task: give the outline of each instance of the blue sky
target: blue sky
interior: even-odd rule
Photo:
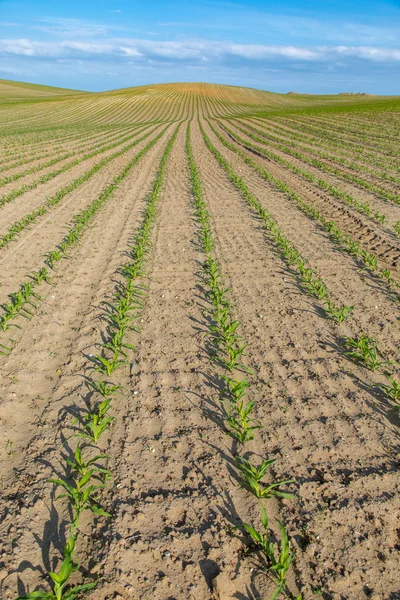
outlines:
[[[266,0],[217,1],[209,0],[186,1],[88,0],[62,0],[0,1],[0,78],[11,79],[94,91],[173,81],[203,81],[250,86],[277,92],[335,93],[347,91],[400,95],[400,1],[284,0],[277,2]]]

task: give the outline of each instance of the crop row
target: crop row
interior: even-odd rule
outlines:
[[[341,323],[352,314],[354,306],[336,306],[329,297],[326,285],[314,269],[307,266],[306,262],[296,247],[282,235],[276,222],[250,191],[241,177],[237,175],[228,162],[215,148],[201,125],[200,126],[205,144],[240,192],[242,196],[262,221],[265,228],[268,232],[286,263],[297,272],[300,282],[308,294],[312,295],[321,302],[328,316],[337,323]],[[373,371],[385,367],[384,373],[389,382],[387,386],[381,386],[387,398],[392,404],[392,410],[400,411],[400,383],[396,379],[396,370],[388,370],[388,366],[397,365],[397,363],[383,358],[375,340],[364,332],[360,332],[354,337],[347,337],[339,336],[338,344],[349,358],[356,359]],[[209,123],[210,127],[225,146],[237,153],[248,164],[256,169],[268,182],[273,183],[290,197],[292,192],[286,187],[280,187],[280,182],[271,176],[245,154],[227,142]],[[354,349],[354,355],[346,351],[349,347]]]
[[[80,176],[70,183],[58,190],[53,196],[47,197],[45,203],[30,213],[25,215],[19,220],[11,224],[6,233],[0,237],[0,249],[8,246],[10,242],[18,238],[20,234],[40,217],[46,214],[60,203],[66,195],[70,193],[87,181],[96,173],[106,165],[116,158],[124,154],[139,143],[151,135],[157,128],[157,127],[147,132],[144,136],[140,137],[111,155],[104,158]],[[143,128],[135,133],[139,134],[147,129]]]
[[[11,326],[20,327],[15,321],[19,316],[30,317],[32,309],[36,308],[35,300],[39,298],[36,289],[42,282],[50,283],[50,269],[54,270],[58,262],[67,257],[67,251],[78,242],[94,217],[133,167],[156,143],[163,136],[168,126],[153,139],[130,161],[97,198],[92,201],[88,207],[81,211],[72,218],[73,224],[69,229],[60,244],[46,255],[45,265],[37,271],[32,272],[29,276],[29,280],[23,283],[18,290],[10,295],[11,302],[3,305],[3,312],[0,317],[0,326],[3,331],[7,331]],[[12,351],[10,347],[2,343],[2,354],[6,354]]]
[[[39,185],[47,182],[56,177],[60,174],[67,171],[77,165],[97,155],[107,151],[129,140],[133,136],[130,134],[115,142],[109,143],[86,154],[81,157],[77,158],[58,169],[42,176],[38,179],[29,184],[27,184],[0,197],[0,207],[15,200],[19,196],[30,190],[36,189]]]
[[[280,140],[272,140],[273,136],[267,136],[269,140],[269,144],[276,148],[284,153],[294,157],[305,163],[315,167],[324,172],[335,175],[341,179],[345,180],[371,192],[385,200],[392,201],[400,205],[400,196],[378,185],[369,182],[357,176],[330,165],[320,160],[307,156],[303,153],[289,147]],[[254,135],[243,129],[238,127],[243,132],[250,137],[263,144],[268,143],[258,136]],[[250,126],[249,129],[255,131],[260,135],[259,131]],[[353,198],[354,205],[357,206],[357,202]],[[311,174],[306,171],[308,178]],[[367,214],[372,214],[370,209]],[[264,136],[266,134],[260,133]]]
[[[279,132],[297,140],[303,141],[321,148],[326,148],[341,155],[344,153],[346,157],[350,157],[354,160],[361,161],[369,165],[379,166],[387,171],[400,173],[400,167],[395,159],[390,157],[379,155],[379,153],[375,153],[369,149],[358,145],[347,144],[344,140],[339,139],[335,140],[330,138],[321,137],[311,132],[298,128],[296,121],[288,121],[285,119],[278,120],[274,119],[270,121],[272,127],[277,127]],[[265,124],[265,121],[257,118],[257,123]]]
[[[348,193],[338,187],[328,183],[320,177],[316,176],[310,172],[296,166],[280,156],[264,148],[258,146],[252,145],[253,148],[268,158],[282,165],[289,170],[297,175],[299,175],[311,183],[328,192],[334,197],[363,214],[381,224],[386,221],[386,216],[382,213],[372,208],[368,202],[361,202]],[[256,141],[266,145],[267,143],[256,135],[252,134],[236,125],[234,122],[231,122],[237,129]],[[231,135],[235,136],[240,143],[249,145],[249,142],[241,137],[230,129]]]
[[[295,123],[294,126],[302,131],[305,131],[322,138],[348,145],[350,147],[356,147],[362,150],[365,148],[369,150],[373,149],[376,153],[380,153],[391,158],[397,155],[393,149],[389,148],[382,148],[366,144],[362,145],[359,140],[353,140],[347,137],[338,135],[332,132],[332,128],[326,129],[319,127],[315,124],[310,124],[310,120],[308,119],[304,122],[297,116],[295,120],[289,119],[291,124]]]
[[[266,126],[265,120],[262,124],[258,121],[247,120],[240,123],[246,125],[255,132],[265,137],[278,144],[282,144],[282,149],[285,153],[283,146],[288,146],[318,157],[320,157],[341,167],[345,167],[356,173],[362,173],[379,184],[398,185],[400,182],[400,177],[389,173],[387,169],[384,171],[376,170],[376,163],[372,165],[352,156],[350,158],[346,152],[330,149],[329,152],[322,148],[319,142],[311,143],[305,140],[305,136],[299,136],[291,135],[287,130],[283,130],[275,125],[272,129]],[[340,177],[340,173],[336,174]],[[357,185],[357,181],[353,182]]]
[[[210,364],[216,371],[213,378],[219,382],[219,398],[223,410],[226,432],[239,446],[240,452],[234,452],[234,458],[238,474],[239,485],[257,498],[260,502],[262,530],[258,530],[255,526],[242,522],[242,529],[248,533],[254,544],[265,556],[268,570],[277,586],[270,600],[276,599],[285,588],[287,574],[294,557],[284,524],[277,520],[281,536],[280,543],[270,528],[266,509],[261,500],[272,498],[290,498],[294,495],[280,488],[294,482],[292,480],[278,481],[268,484],[263,481],[270,466],[275,463],[275,459],[262,460],[260,464],[256,463],[247,446],[254,439],[256,431],[262,426],[254,416],[255,402],[247,398],[250,388],[249,379],[240,375],[252,372],[242,362],[247,345],[240,333],[241,322],[234,318],[234,308],[230,295],[230,291],[225,285],[221,267],[216,254],[214,237],[211,226],[211,219],[202,191],[202,185],[191,147],[189,122],[187,129],[186,147],[191,179],[193,206],[198,228],[198,242],[204,257],[202,265],[202,283],[207,292],[207,297],[210,307],[208,311],[208,347],[212,348],[210,355]]]
[[[375,254],[369,252],[362,247],[362,244],[356,241],[348,234],[344,233],[336,223],[332,220],[327,220],[322,213],[300,198],[298,194],[291,190],[289,186],[272,175],[265,169],[249,158],[245,153],[240,151],[236,146],[228,142],[213,128],[214,132],[223,144],[241,156],[249,164],[258,171],[261,176],[269,182],[273,183],[280,191],[284,192],[289,199],[295,202],[296,206],[303,212],[313,219],[318,221],[327,232],[332,239],[339,243],[341,249],[347,252],[374,274],[383,280],[387,285],[390,291],[394,288],[398,288],[399,284],[392,277],[391,271],[387,268],[381,268],[378,264],[378,260]],[[246,147],[258,154],[258,147],[237,136],[235,133],[224,125],[224,128],[231,138],[241,143]],[[393,299],[397,302],[397,294]],[[263,156],[262,151],[259,155]]]
[[[106,315],[107,323],[99,353],[93,357],[94,366],[87,380],[89,390],[86,400],[87,408],[71,426],[74,430],[73,437],[79,440],[74,450],[70,449],[70,456],[66,459],[65,472],[72,473],[64,478],[50,479],[62,492],[60,498],[67,498],[72,519],[67,529],[68,533],[61,566],[58,572],[47,572],[53,588],[50,592],[34,591],[16,600],[72,600],[81,594],[96,587],[96,581],[71,587],[70,577],[79,567],[75,558],[75,548],[79,535],[79,523],[82,512],[88,510],[98,517],[107,517],[112,516],[100,506],[99,496],[112,476],[111,471],[103,465],[107,458],[99,446],[100,438],[111,428],[114,418],[111,413],[112,405],[121,387],[109,380],[116,370],[129,363],[127,351],[132,351],[136,348],[125,340],[130,331],[134,329],[138,313],[141,309],[144,292],[142,287],[138,281],[143,274],[143,267],[151,246],[150,239],[157,212],[157,204],[164,178],[167,161],[179,129],[179,124],[167,145],[161,159],[158,171],[147,199],[142,221],[135,234],[134,239],[129,249],[130,259],[118,270],[122,280],[116,287]]]
[[[371,143],[371,141],[382,140],[386,143],[391,142],[395,145],[399,145],[399,140],[397,135],[392,135],[394,131],[390,128],[382,132],[382,122],[375,126],[371,123],[366,122],[365,120],[354,123],[353,119],[347,117],[339,119],[335,122],[335,131],[340,132],[362,138],[365,138],[366,142]],[[331,123],[326,117],[313,115],[309,121],[323,127],[329,127]],[[378,125],[378,132],[376,128]]]
[[[19,153],[13,156],[8,153],[8,157],[0,161],[1,169],[0,170],[2,172],[8,171],[22,165],[26,165],[32,162],[59,155],[63,152],[67,152],[65,146],[68,144],[74,144],[76,145],[75,149],[89,145],[100,138],[104,137],[107,134],[104,132],[97,132],[91,135],[85,135],[83,140],[79,137],[75,137],[64,143],[62,140],[57,142],[57,144],[52,144],[50,148],[48,143],[42,148],[33,148],[31,152]]]
[[[112,136],[107,136],[106,141],[102,135],[100,141],[92,140],[88,141],[86,140],[70,151],[60,156],[52,154],[51,158],[45,162],[39,163],[11,175],[2,177],[0,180],[0,187],[33,173],[37,172],[86,151],[88,147],[93,151],[93,150],[118,139],[126,136],[126,132],[118,132]],[[40,158],[36,156],[34,160]]]
[[[283,127],[275,121],[268,121],[265,119],[251,119],[244,122],[262,127],[262,132],[267,137],[272,136],[278,141],[282,141],[282,138],[293,147],[297,147],[327,159],[346,166],[351,169],[360,172],[364,172],[378,179],[396,184],[400,182],[400,177],[391,175],[389,171],[389,166],[386,161],[380,159],[375,155],[371,153],[359,152],[355,149],[353,150],[331,142],[322,140],[306,134],[297,132],[287,126]],[[380,165],[386,170],[383,171],[375,169]],[[393,169],[394,165],[390,165],[390,169]]]

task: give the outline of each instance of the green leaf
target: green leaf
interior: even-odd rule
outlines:
[[[16,598],[16,600],[28,600],[32,599],[51,600],[56,599],[56,598],[52,592],[51,592],[34,591],[24,596]]]
[[[268,528],[268,518],[266,510],[264,506],[262,504],[261,506],[261,510],[262,516],[261,518],[262,524],[265,530],[269,529]]]

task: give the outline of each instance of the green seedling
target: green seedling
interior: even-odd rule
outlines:
[[[347,246],[349,253],[357,257],[359,257],[361,254],[361,247],[359,243],[352,240],[349,240],[347,244]]]
[[[114,352],[112,359],[109,359],[102,355],[97,355],[93,357],[96,362],[97,360],[97,366],[93,370],[94,372],[98,372],[104,375],[109,376],[122,365],[127,364],[127,361],[119,359],[119,352]]]
[[[286,582],[286,575],[290,567],[294,557],[294,553],[290,550],[290,544],[286,530],[283,524],[276,518],[281,534],[281,541],[280,546],[276,543],[270,541],[269,526],[267,514],[264,506],[261,506],[262,515],[261,519],[264,531],[258,531],[248,524],[243,523],[243,525],[255,544],[259,547],[267,560],[268,564],[268,568],[277,584],[277,588],[269,600],[275,600],[281,593],[284,589]]]
[[[386,220],[387,219],[386,215],[383,214],[378,212],[377,210],[374,214],[374,218],[383,225]]]
[[[49,284],[51,284],[51,283],[47,269],[44,267],[36,271],[32,272],[31,276],[35,283],[38,285],[43,281],[44,281]]]
[[[362,249],[361,254],[365,264],[373,270],[375,271],[377,268],[377,257],[368,252]]]
[[[60,569],[58,573],[52,572],[47,572],[53,583],[53,592],[47,592],[37,591],[29,593],[25,596],[16,598],[16,600],[74,600],[83,592],[94,588],[98,582],[93,582],[73,587],[66,591],[65,590],[71,575],[79,569],[79,564],[74,563],[74,552],[77,534],[70,535],[64,548],[63,560]]]
[[[6,450],[7,454],[9,457],[13,456],[14,452],[14,446],[12,441],[11,440],[7,440],[6,445]]]
[[[262,426],[254,420],[256,419],[250,418],[250,414],[253,410],[255,405],[254,401],[249,401],[246,405],[243,400],[234,406],[232,403],[233,412],[228,409],[227,416],[227,421],[231,429],[228,434],[240,443],[243,444],[250,440],[254,439],[254,431],[260,428]]]
[[[271,459],[266,461],[262,461],[261,465],[257,467],[253,465],[246,459],[239,457],[237,459],[237,465],[241,473],[245,478],[239,482],[240,486],[245,488],[252,492],[256,497],[265,499],[266,498],[276,497],[281,498],[292,498],[295,494],[281,491],[280,487],[293,483],[295,480],[284,480],[268,485],[261,484],[261,480],[265,477],[267,471],[270,466],[275,463],[276,459]]]
[[[249,387],[249,382],[246,378],[240,381],[233,379],[228,376],[224,376],[223,378],[226,384],[226,388],[221,392],[221,400],[225,395],[232,404],[236,404],[240,402],[246,394]]]
[[[55,267],[56,263],[60,261],[63,257],[63,253],[59,250],[54,250],[48,254],[46,259],[46,263],[52,270],[56,270]]]
[[[332,301],[328,300],[325,310],[333,319],[340,323],[341,323],[349,317],[354,310],[354,306],[343,306],[340,308],[334,305]]]
[[[10,353],[12,349],[11,348],[6,346],[2,344],[0,344],[0,355],[2,355],[6,356]]]
[[[350,337],[346,338],[345,345],[353,350],[345,352],[345,354],[354,361],[363,363],[369,370],[374,371],[386,365],[391,364],[391,361],[383,361],[379,359],[376,342],[372,339],[362,333],[358,339],[354,339]]]
[[[400,382],[398,382],[391,376],[387,376],[388,382],[389,380],[390,385],[385,385],[381,384],[380,386],[390,400],[394,401],[396,405],[391,408],[391,411],[400,413]]]
[[[383,278],[386,279],[388,285],[390,286],[392,281],[392,277],[391,272],[389,269],[383,269],[381,273]]]
[[[100,381],[88,380],[88,386],[95,391],[102,395],[104,398],[108,398],[117,392],[121,387],[117,385],[110,384],[104,381]]]
[[[82,455],[82,449],[80,445],[78,445],[75,451],[73,458],[66,458],[67,464],[78,473],[82,477],[86,476],[88,472],[92,472],[92,474],[101,476],[105,481],[111,478],[111,474],[110,470],[102,467],[96,466],[96,462],[108,459],[108,455],[98,455],[90,459],[85,462],[85,461]]]
[[[88,413],[84,418],[82,423],[83,427],[83,432],[77,435],[83,437],[87,437],[97,443],[100,437],[110,426],[114,419],[114,417],[108,415],[110,408],[111,398],[107,398],[99,404],[97,408],[97,413]]]
[[[312,286],[310,287],[310,291],[312,291],[315,296],[321,300],[324,300],[327,296],[327,289],[324,283],[318,278],[316,278],[313,282]]]
[[[118,329],[112,336],[109,342],[102,344],[102,347],[109,350],[113,352],[114,357],[121,353],[125,357],[127,357],[125,350],[135,350],[136,348],[134,345],[124,342],[124,333],[125,333],[124,329]]]
[[[96,499],[97,490],[104,488],[104,483],[96,484],[90,483],[95,471],[94,469],[89,469],[82,477],[73,479],[73,485],[61,479],[49,479],[48,481],[60,486],[65,489],[65,493],[61,494],[58,498],[69,498],[74,511],[73,525],[76,526],[78,522],[80,515],[83,510],[87,509],[99,516],[109,516],[111,515],[101,508]]]

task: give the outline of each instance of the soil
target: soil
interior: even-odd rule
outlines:
[[[284,193],[278,191],[216,137],[206,120],[200,118],[207,135],[308,263],[319,272],[335,302],[355,307],[351,318],[339,325],[327,318],[321,304],[305,292],[294,270],[286,264],[259,219],[205,144],[196,118],[181,109],[193,95],[206,96],[208,87],[177,88],[177,105],[183,120],[169,157],[141,285],[146,292],[136,329],[129,332],[127,341],[136,347],[112,379],[121,388],[112,410],[115,420],[100,442],[113,478],[101,492],[101,503],[112,516],[95,518],[88,510],[82,514],[76,556],[81,565],[71,582],[99,580],[96,589],[85,596],[94,600],[269,600],[275,588],[262,557],[243,530],[243,521],[261,527],[259,500],[239,485],[235,458],[240,449],[226,433],[224,410],[218,398],[222,372],[210,358],[208,298],[201,273],[204,257],[199,244],[185,143],[186,127],[190,121],[191,141],[215,240],[215,248],[234,313],[247,346],[245,359],[256,416],[262,426],[245,449],[250,457],[276,459],[265,480],[290,480],[294,498],[265,500],[271,528],[278,539],[277,518],[285,524],[296,556],[287,578],[286,597],[311,600],[319,595],[326,600],[395,600],[400,597],[399,417],[388,411],[390,404],[378,386],[386,382],[383,371],[372,372],[345,357],[343,339],[364,331],[376,340],[388,360],[397,361],[399,344],[398,305],[384,284],[354,261],[316,222],[306,217]],[[1,358],[0,451],[0,597],[9,600],[39,589],[49,589],[46,571],[59,567],[70,516],[65,499],[59,498],[49,478],[64,477],[65,457],[74,445],[74,419],[83,412],[88,394],[86,383],[104,331],[105,302],[111,301],[159,167],[161,156],[177,124],[172,122],[162,137],[137,163],[99,211],[80,240],[52,276],[52,285],[41,284],[37,306],[29,319],[18,318],[12,353]],[[2,303],[33,271],[43,265],[44,255],[58,244],[75,214],[94,200],[123,168],[161,129],[157,129],[150,137],[104,167],[0,253]],[[397,238],[281,166],[236,146],[361,241],[397,274],[399,267]],[[107,154],[102,154],[30,191],[0,210],[1,231]],[[161,90],[157,114],[168,114],[171,89]],[[123,96],[111,106],[128,116],[129,101]],[[133,97],[139,116],[146,111],[145,94]],[[390,206],[390,215],[399,219],[400,207]],[[222,128],[218,130],[229,143],[233,141]],[[88,98],[78,104],[88,110]],[[360,200],[364,193],[351,186]],[[67,110],[61,105],[56,119]],[[219,98],[213,86],[210,98]]]

